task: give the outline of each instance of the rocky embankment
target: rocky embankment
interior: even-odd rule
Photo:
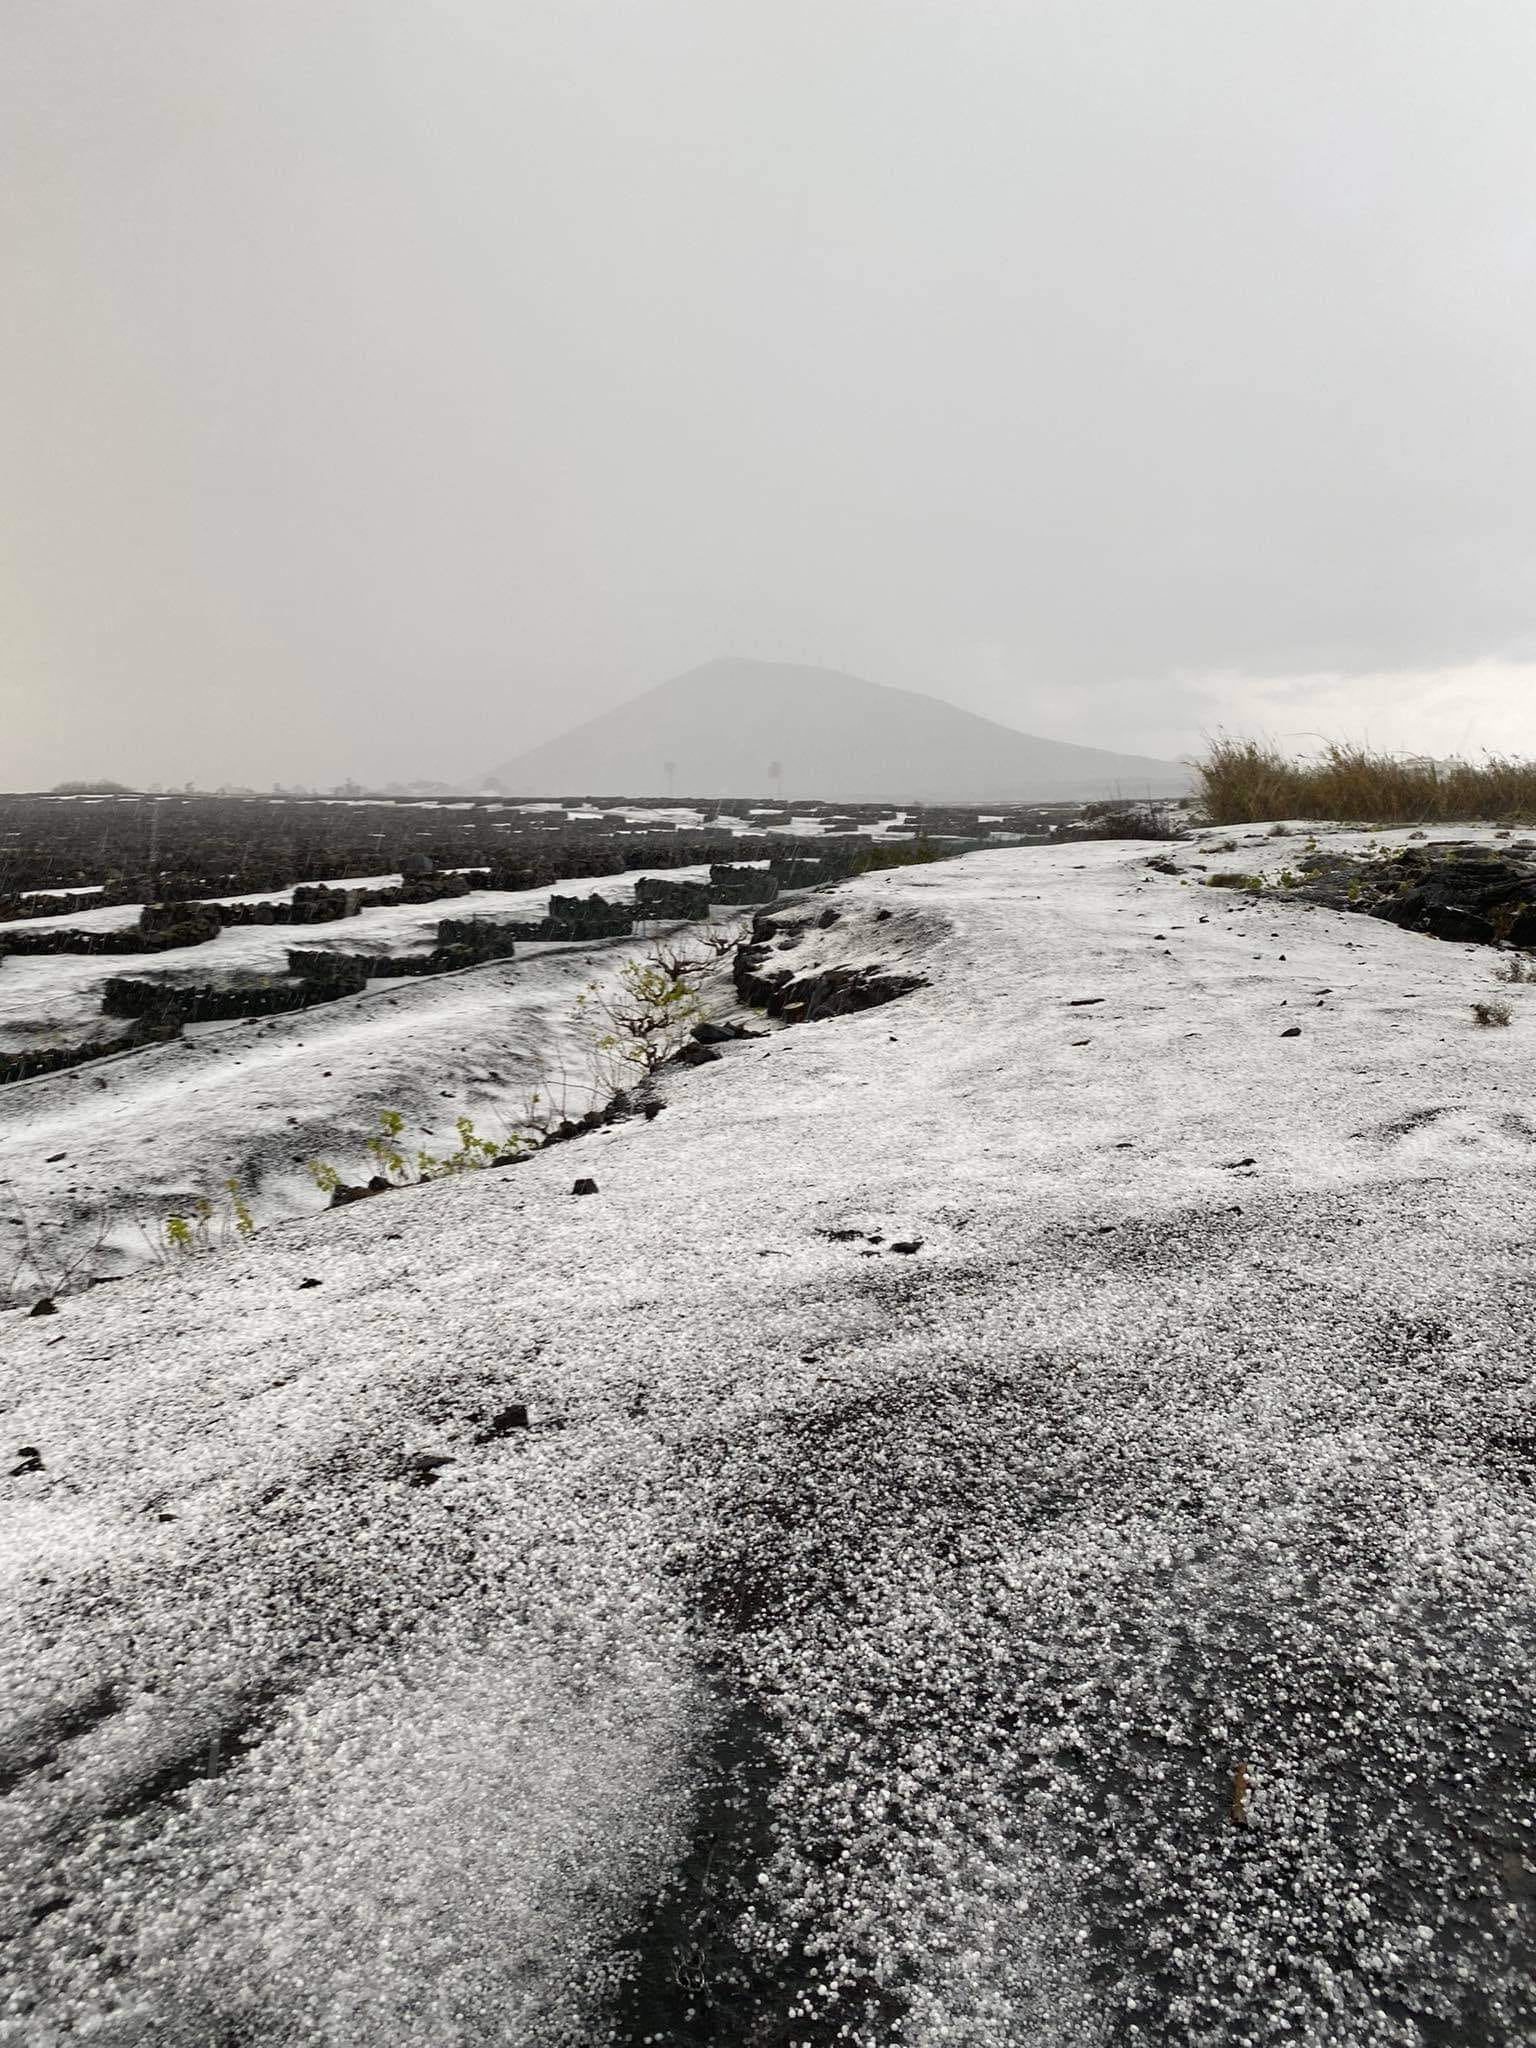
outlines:
[[[1394,833],[1388,843],[1355,835],[1341,843],[1321,844],[1309,833],[1300,852],[1261,841],[1266,864],[1257,872],[1221,867],[1220,854],[1239,850],[1235,841],[1215,841],[1215,861],[1195,868],[1212,886],[1266,891],[1340,911],[1370,915],[1409,931],[1455,942],[1536,950],[1536,840],[1518,839],[1503,831],[1475,838],[1415,831]],[[1187,871],[1191,864],[1175,852],[1155,856],[1149,864],[1171,875]]]

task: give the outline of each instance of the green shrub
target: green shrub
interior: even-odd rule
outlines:
[[[163,1225],[163,1247],[151,1247],[177,1256],[209,1251],[229,1242],[231,1238],[244,1241],[254,1234],[255,1226],[251,1212],[235,1178],[229,1176],[223,1183],[224,1199],[218,1204],[200,1195],[192,1204],[190,1215],[174,1211]]]
[[[379,1113],[380,1132],[366,1142],[366,1149],[373,1161],[379,1176],[402,1183],[408,1178],[404,1159],[396,1142],[404,1131],[404,1117],[397,1110],[384,1110]]]
[[[418,1148],[413,1165],[408,1163],[399,1143],[405,1128],[405,1117],[396,1109],[379,1111],[379,1132],[365,1141],[365,1148],[379,1176],[400,1187],[480,1169],[521,1152],[532,1142],[518,1130],[497,1141],[477,1134],[470,1116],[461,1115],[454,1120],[459,1142],[453,1151],[440,1156]],[[342,1184],[340,1172],[331,1162],[311,1160],[306,1168],[319,1191],[329,1196]],[[530,1099],[530,1117],[540,1100],[536,1093]]]
[[[677,1051],[703,1013],[696,984],[713,960],[680,957],[658,946],[647,957],[629,959],[620,970],[615,988],[607,990],[593,982],[576,1000],[577,1021],[594,1027],[591,1042],[599,1061],[616,1063],[619,1073],[632,1069],[649,1075]]]
[[[911,864],[926,864],[951,857],[947,851],[919,832],[912,841],[888,843],[870,847],[856,856],[849,871],[854,875],[892,869]]]

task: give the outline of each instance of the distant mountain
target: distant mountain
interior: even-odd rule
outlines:
[[[478,787],[494,780],[510,793],[529,796],[675,793],[691,797],[760,794],[774,786],[778,766],[784,795],[840,800],[1013,801],[1185,794],[1193,784],[1189,771],[1176,763],[1033,737],[921,693],[887,687],[825,668],[723,657],[668,680],[567,733],[499,764],[473,780]]]

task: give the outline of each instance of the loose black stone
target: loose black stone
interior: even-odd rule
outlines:
[[[506,1436],[516,1430],[526,1430],[529,1426],[529,1414],[526,1405],[520,1402],[510,1404],[492,1417],[480,1439],[486,1441]]]
[[[695,1043],[684,1046],[677,1054],[676,1058],[678,1062],[692,1066],[699,1066],[720,1061],[723,1055],[712,1045]]]
[[[403,1475],[409,1484],[415,1486],[428,1486],[435,1484],[440,1468],[456,1462],[449,1454],[415,1453],[404,1462]]]

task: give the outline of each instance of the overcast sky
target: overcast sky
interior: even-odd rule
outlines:
[[[1300,742],[1321,731],[1434,751],[1536,748],[1536,13],[1529,0],[270,0],[3,0],[0,31],[0,787],[88,772],[199,782],[460,776],[717,652],[827,662],[1059,737],[1176,755],[1217,725]]]

